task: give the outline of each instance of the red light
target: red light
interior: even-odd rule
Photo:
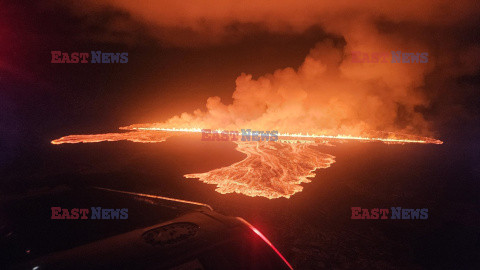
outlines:
[[[276,253],[286,264],[291,270],[293,270],[293,268],[290,264],[285,258],[270,241],[256,228],[245,220],[241,218],[237,217],[237,218],[245,224],[267,244],[273,249]]]

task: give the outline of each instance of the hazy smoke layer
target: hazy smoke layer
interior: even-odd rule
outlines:
[[[300,32],[312,26],[319,26],[329,33],[343,37],[347,45],[337,44],[330,40],[323,40],[309,53],[300,67],[284,68],[256,79],[245,73],[237,78],[232,104],[224,104],[217,96],[207,99],[206,111],[198,110],[191,114],[184,113],[165,122],[152,125],[163,127],[197,127],[231,129],[236,130],[243,128],[263,129],[274,129],[284,132],[312,132],[328,134],[364,135],[372,130],[378,130],[431,135],[428,124],[419,110],[428,107],[433,95],[440,96],[445,93],[432,89],[425,91],[425,75],[435,72],[439,81],[475,73],[479,67],[480,47],[455,39],[455,32],[475,22],[480,6],[473,1],[418,1],[411,5],[406,5],[397,1],[370,1],[366,2],[344,1],[256,1],[247,5],[240,1],[215,0],[211,1],[161,1],[91,0],[87,6],[70,2],[76,13],[101,12],[112,6],[129,15],[116,17],[107,22],[113,33],[130,29],[132,21],[139,22],[147,28],[150,34],[165,44],[180,46],[196,46],[224,42],[229,42],[258,29],[274,32]],[[370,53],[395,51],[429,53],[429,63],[352,63],[351,54],[355,51]]]
[[[365,23],[372,24],[377,20],[386,19],[395,23],[414,23],[418,25],[445,26],[467,21],[477,17],[479,6],[474,0],[449,1],[445,0],[436,1],[426,0],[417,1],[411,5],[390,0],[356,1],[345,0],[329,1],[308,0],[304,1],[290,0],[280,0],[274,1],[264,0],[244,2],[233,0],[186,0],[182,1],[168,0],[147,1],[111,0],[91,0],[86,2],[70,1],[69,5],[78,13],[88,12],[92,16],[92,11],[100,12],[112,7],[129,14],[126,16],[120,16],[117,20],[107,22],[113,30],[124,31],[129,28],[128,20],[135,20],[144,23],[150,27],[153,34],[166,43],[189,46],[201,43],[223,42],[248,33],[256,24],[267,30],[278,32],[300,32],[314,25],[322,26],[328,31],[338,33],[342,35],[347,34],[346,29],[356,25],[366,38],[376,30],[372,28],[368,29],[364,27]],[[61,3],[66,2],[55,0]]]
[[[335,47],[332,41],[317,44],[298,69],[289,68],[281,69],[254,80],[251,75],[243,74],[236,79],[236,89],[233,94],[233,103],[227,105],[221,102],[220,97],[212,97],[207,100],[206,111],[197,110],[192,114],[185,113],[172,118],[164,123],[141,125],[134,125],[138,127],[152,126],[165,127],[194,127],[217,128],[236,130],[247,128],[262,130],[278,130],[282,132],[310,132],[332,134],[364,135],[371,130],[399,131],[427,135],[427,124],[420,113],[415,112],[415,106],[426,105],[426,100],[415,87],[422,84],[422,77],[428,66],[424,64],[381,63],[371,64],[352,63],[347,49]]]

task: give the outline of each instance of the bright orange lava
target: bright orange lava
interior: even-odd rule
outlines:
[[[186,178],[197,178],[206,183],[218,185],[216,191],[223,194],[235,192],[254,197],[257,196],[263,196],[271,199],[275,198],[284,197],[288,198],[297,192],[302,191],[303,187],[299,184],[311,182],[307,177],[315,177],[314,170],[321,168],[328,168],[334,161],[334,156],[322,153],[317,149],[317,146],[309,144],[292,144],[273,142],[237,142],[237,150],[247,155],[247,157],[241,161],[226,167],[213,170],[205,173],[189,174],[185,175]]]
[[[331,142],[343,142],[349,140],[367,142],[380,141],[378,142],[403,144],[408,143],[433,144],[442,144],[443,142],[435,139],[410,135],[402,135],[390,133],[379,133],[375,136],[365,137],[342,135],[290,134],[280,134],[278,141],[261,142],[235,141],[238,151],[246,154],[246,158],[234,164],[202,173],[186,174],[185,178],[197,178],[203,182],[217,185],[216,191],[223,194],[230,193],[240,193],[251,197],[262,196],[271,199],[283,197],[288,198],[300,191],[304,188],[299,184],[311,182],[309,178],[315,176],[315,170],[321,168],[327,168],[334,162],[334,156],[322,153],[318,149],[318,145],[325,145]],[[196,128],[192,129],[163,128],[151,127],[125,127],[128,131],[121,133],[115,133],[84,135],[70,135],[52,141],[52,144],[77,143],[85,143],[126,140],[135,142],[150,143],[162,142],[172,136],[191,133],[200,133],[201,129]]]
[[[81,143],[93,143],[107,141],[118,141],[125,140],[134,142],[149,143],[157,143],[165,141],[169,137],[173,135],[167,132],[135,131],[128,131],[130,132],[118,133],[95,134],[83,135],[71,135],[67,136],[51,141],[52,144]]]

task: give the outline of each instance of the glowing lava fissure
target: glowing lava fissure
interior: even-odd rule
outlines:
[[[314,140],[318,139],[327,140],[338,140],[340,141],[345,140],[364,141],[368,142],[377,141],[387,143],[411,143],[434,144],[443,144],[443,142],[439,140],[427,137],[405,134],[398,134],[390,132],[372,132],[375,136],[368,136],[336,135],[324,135],[296,133],[279,133],[277,137],[287,140],[299,140],[299,142],[306,139]],[[203,129],[197,128],[169,128],[147,127],[126,127],[120,129],[126,129],[131,128],[132,130],[147,131],[181,132],[188,133],[201,133]],[[220,133],[224,130],[215,130]],[[378,136],[380,135],[385,135],[382,137]],[[241,135],[241,132],[237,133]]]
[[[349,141],[393,143],[400,144],[410,143],[431,144],[442,144],[443,142],[435,139],[410,135],[380,132],[371,137],[340,135],[327,135],[278,133],[279,141],[232,141],[237,145],[236,150],[246,154],[246,158],[228,166],[211,170],[207,172],[187,174],[183,177],[190,178],[197,178],[203,182],[216,185],[216,191],[223,194],[232,193],[238,193],[253,197],[260,196],[272,199],[284,197],[289,198],[297,192],[301,192],[303,188],[300,184],[311,182],[310,178],[315,176],[315,170],[322,168],[328,168],[334,161],[334,156],[323,153],[319,150],[319,145],[331,145],[330,142],[344,142]],[[128,131],[120,133],[114,133],[83,135],[70,135],[52,141],[52,144],[79,143],[90,143],[106,141],[119,141],[124,140],[145,143],[157,143],[165,141],[168,137],[186,134],[201,133],[202,129],[198,128],[169,128],[128,126],[120,129]]]

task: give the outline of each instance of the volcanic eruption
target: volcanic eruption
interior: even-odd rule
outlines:
[[[269,198],[289,197],[302,190],[301,183],[309,182],[316,169],[329,167],[334,161],[334,156],[318,151],[318,146],[353,140],[366,142],[377,141],[388,143],[425,143],[442,144],[439,140],[414,134],[430,134],[428,123],[415,108],[429,102],[412,86],[420,80],[424,67],[409,67],[402,64],[360,64],[349,61],[351,55],[350,48],[339,45],[328,39],[314,47],[298,69],[284,68],[256,79],[244,73],[237,78],[232,104],[223,104],[218,96],[207,99],[206,111],[196,110],[192,114],[186,113],[173,117],[162,123],[136,124],[120,128],[126,132],[88,135],[71,135],[54,140],[53,144],[128,140],[133,142],[156,143],[165,141],[168,137],[190,133],[199,133],[204,128],[224,130],[239,130],[243,128],[251,128],[257,130],[279,130],[279,141],[236,141],[236,150],[246,154],[246,158],[229,166],[212,170],[208,172],[187,174],[185,178],[197,178],[204,182],[217,185],[217,192],[224,193],[236,192],[249,196],[261,196]],[[386,76],[386,71],[397,74],[397,76]]]

